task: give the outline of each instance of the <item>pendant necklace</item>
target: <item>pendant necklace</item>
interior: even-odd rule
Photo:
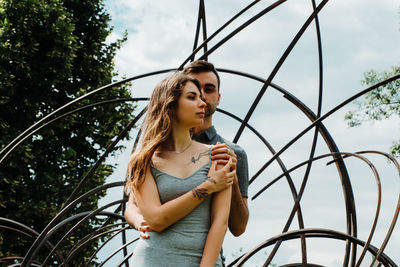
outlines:
[[[177,154],[180,154],[186,151],[191,145],[193,141],[194,140],[191,140],[188,146],[181,151],[180,152],[178,151],[173,151]]]

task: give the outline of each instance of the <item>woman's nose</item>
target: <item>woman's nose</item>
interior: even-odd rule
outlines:
[[[200,102],[199,106],[201,107],[205,107],[206,105],[206,103],[204,99],[202,98],[200,98]]]

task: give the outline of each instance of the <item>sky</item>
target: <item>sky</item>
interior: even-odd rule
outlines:
[[[400,63],[400,27],[399,2],[392,0],[330,0],[319,13],[323,55],[323,76],[322,115],[365,88],[361,83],[364,73],[369,70],[385,71]],[[130,77],[154,71],[178,67],[190,54],[193,48],[199,1],[154,1],[107,0],[105,7],[111,15],[114,29],[109,41],[121,38],[125,29],[129,38],[115,57],[115,65],[120,77]],[[312,1],[292,0],[282,4],[239,33],[212,53],[207,59],[218,67],[244,72],[267,79],[291,41],[312,12]],[[249,201],[250,217],[246,232],[240,238],[227,234],[224,244],[224,253],[229,262],[234,256],[250,250],[262,242],[281,233],[293,204],[291,193],[285,180],[280,180],[256,199]],[[335,167],[327,164],[329,158],[314,163],[301,204],[306,228],[323,228],[346,232],[346,227],[342,187]],[[302,36],[272,81],[294,95],[315,113],[317,113],[319,77],[315,24],[313,22]],[[277,151],[308,126],[310,122],[298,109],[273,88],[268,88],[248,123],[258,130]],[[345,113],[355,108],[354,104],[349,104],[325,120],[324,125],[342,152],[353,152],[364,150],[376,150],[388,152],[392,142],[400,136],[399,117],[373,123],[367,122],[357,128],[349,128],[344,118]],[[367,164],[358,159],[350,158],[345,161],[351,178],[356,204],[360,239],[366,240],[370,230],[377,202],[377,188],[374,176]],[[246,115],[261,87],[261,83],[221,72],[221,102],[219,108],[230,112],[243,119]],[[379,172],[383,194],[381,215],[372,245],[380,246],[393,215],[400,188],[398,175],[393,165],[379,156],[368,156]],[[307,240],[309,262],[329,266],[340,266],[343,260],[344,242],[322,239]],[[208,37],[251,1],[205,1]],[[250,178],[272,157],[271,153],[253,133],[246,128],[238,142],[248,153]],[[288,169],[309,158],[313,135],[311,130],[301,138],[280,156]],[[301,262],[300,243],[296,240],[284,243],[272,263],[279,264]],[[209,42],[209,49],[247,20],[274,2],[261,1]],[[232,141],[240,125],[237,122],[218,112],[213,118],[219,134]],[[273,163],[249,186],[249,197],[253,196],[266,184],[282,173],[277,164]],[[157,82],[166,75],[158,75],[132,82],[132,97],[148,97]],[[108,161],[119,164],[109,182],[123,180],[132,141],[126,143],[126,151]],[[385,251],[396,263],[400,263],[400,255],[397,250],[400,246],[400,230],[398,224]],[[256,254],[245,266],[262,266],[271,247]],[[306,168],[301,168],[291,174],[298,191]],[[324,140],[319,136],[315,155],[320,155],[329,152]],[[121,198],[121,189],[109,190],[103,202]],[[121,243],[112,242],[100,252],[105,255],[116,249]],[[298,226],[295,219],[289,230],[297,230]],[[121,255],[116,255],[113,260],[118,263]],[[132,238],[138,235],[135,230],[131,230]],[[138,113],[145,103],[139,103]],[[130,134],[135,137],[136,129]],[[369,266],[367,259],[363,266]]]

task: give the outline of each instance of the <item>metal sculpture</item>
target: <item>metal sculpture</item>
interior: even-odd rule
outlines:
[[[321,111],[323,86],[322,81],[323,73],[321,37],[318,15],[329,0],[323,0],[318,5],[312,0],[313,11],[309,16],[283,53],[273,69],[265,78],[229,69],[217,69],[222,73],[226,73],[258,82],[261,87],[245,117],[241,118],[223,109],[217,111],[241,124],[232,142],[238,142],[246,128],[263,143],[272,156],[259,170],[252,175],[250,186],[261,174],[265,174],[271,164],[276,162],[282,173],[262,188],[257,188],[257,193],[251,197],[253,201],[270,190],[273,184],[285,178],[293,199],[293,207],[281,232],[269,238],[253,249],[237,257],[227,266],[241,266],[260,251],[268,247],[271,249],[265,257],[264,267],[270,265],[281,246],[290,240],[300,240],[301,262],[288,262],[282,266],[322,266],[317,262],[310,262],[308,255],[307,241],[313,239],[333,239],[344,243],[343,266],[359,266],[364,262],[370,262],[371,266],[398,266],[384,251],[394,230],[400,210],[400,195],[390,224],[386,231],[384,240],[379,244],[371,244],[375,232],[381,207],[381,194],[380,177],[374,165],[367,157],[372,154],[385,157],[391,161],[400,175],[400,165],[391,155],[376,151],[364,151],[353,153],[339,151],[333,138],[323,124],[324,120],[353,100],[381,86],[400,79],[400,74],[368,88],[349,98],[323,115]],[[32,241],[30,249],[23,255],[0,259],[0,263],[9,263],[12,259],[15,263],[9,266],[49,266],[56,262],[62,266],[68,266],[72,259],[79,259],[79,254],[93,240],[107,236],[108,238],[85,265],[88,266],[99,250],[110,241],[118,237],[122,237],[122,244],[106,257],[101,259],[101,267],[122,250],[123,256],[117,266],[127,265],[132,253],[126,248],[138,239],[127,240],[126,231],[136,231],[131,229],[125,223],[123,215],[127,198],[122,192],[124,181],[106,184],[93,189],[88,192],[81,192],[81,187],[90,180],[95,170],[113,149],[118,142],[136,125],[146,112],[145,107],[128,126],[115,139],[111,146],[107,149],[81,181],[59,212],[44,229],[38,232],[26,226],[21,222],[16,222],[6,218],[0,218],[0,228],[6,235],[8,231],[17,233]],[[219,49],[234,36],[260,18],[281,5],[286,0],[279,0],[267,6],[260,12],[232,31],[213,46],[209,47],[209,43],[229,25],[260,1],[254,1],[244,8],[211,35],[207,37],[204,0],[200,0],[196,33],[192,53],[176,68],[161,70],[132,77],[97,89],[70,102],[44,117],[17,137],[0,152],[0,167],[14,150],[31,136],[43,128],[51,127],[53,122],[84,110],[98,106],[127,101],[139,101],[146,102],[149,98],[115,99],[89,105],[69,111],[73,105],[94,94],[128,82],[166,73],[172,70],[180,69],[188,62],[194,60],[196,55],[203,49],[203,54],[197,58],[207,60],[208,55]],[[330,158],[329,164],[335,164],[343,190],[346,224],[346,232],[341,232],[334,229],[312,228],[305,227],[301,204],[313,162]],[[319,64],[319,87],[317,112],[313,111],[287,90],[272,82],[282,65],[305,31],[311,24],[315,24]],[[287,101],[298,109],[310,121],[309,126],[299,133],[278,151],[268,141],[249,121],[267,90],[275,90],[281,93]],[[357,158],[366,164],[371,170],[376,180],[378,198],[375,215],[368,237],[365,241],[358,238],[358,229],[356,207],[351,180],[346,167],[345,159],[350,157]],[[121,198],[95,210],[82,213],[63,219],[77,205],[97,192],[115,187],[121,189]],[[79,227],[95,216],[104,216],[121,221],[112,225],[109,220],[83,239],[78,240],[68,255],[61,255],[58,250],[63,245],[63,241],[74,234]],[[280,156],[303,136],[314,129],[313,139],[308,159],[289,169]],[[300,188],[296,188],[291,173],[304,165],[306,169]],[[74,224],[56,244],[49,242],[51,236],[70,223]],[[320,135],[331,153],[315,156],[317,140]],[[37,262],[35,257],[40,249],[48,249],[48,257],[42,262]],[[296,216],[298,223],[298,230],[289,230]],[[373,261],[367,261],[367,253],[371,255]],[[104,211],[113,206],[114,212]],[[199,45],[200,33],[204,41]]]

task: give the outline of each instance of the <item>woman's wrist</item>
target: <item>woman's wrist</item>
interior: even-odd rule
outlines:
[[[208,177],[205,181],[195,188],[200,190],[208,195],[209,195],[215,192],[215,184],[212,182],[208,180]]]
[[[207,176],[206,180],[203,183],[205,187],[208,191],[210,194],[214,193],[218,191],[217,184],[216,180],[211,176]]]

